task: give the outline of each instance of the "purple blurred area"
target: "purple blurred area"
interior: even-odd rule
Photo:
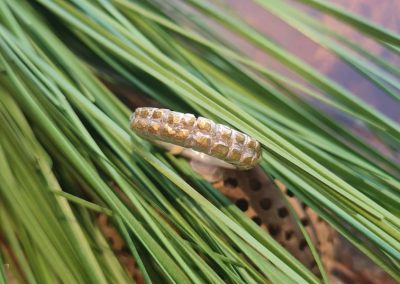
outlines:
[[[400,115],[399,104],[381,90],[369,82],[349,66],[343,62],[330,52],[315,43],[299,32],[289,26],[275,16],[262,9],[252,1],[242,0],[225,0],[226,5],[253,26],[281,45],[343,86],[351,91],[359,97],[394,120],[400,122]],[[364,17],[396,33],[400,33],[400,0],[394,0],[380,1],[376,0],[333,0],[328,2],[334,3],[348,11]],[[400,56],[394,54],[375,42],[329,16],[319,13],[299,4],[294,0],[292,4],[307,12],[342,35],[357,42],[361,46],[386,59],[400,68]],[[259,50],[242,42],[238,42],[240,47],[265,66],[282,71],[291,76],[285,68]],[[339,114],[331,113],[336,116]],[[337,118],[346,119],[341,117]]]

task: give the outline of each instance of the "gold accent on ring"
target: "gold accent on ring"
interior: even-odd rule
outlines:
[[[146,108],[137,108],[130,118],[131,129],[141,137],[151,140],[156,140],[166,142],[195,150],[219,159],[233,165],[239,169],[249,169],[254,167],[260,159],[262,150],[258,141],[245,134],[230,128],[224,125],[216,123],[209,119],[202,117],[197,118],[192,114],[187,114],[176,112],[167,109],[163,109],[144,107]]]

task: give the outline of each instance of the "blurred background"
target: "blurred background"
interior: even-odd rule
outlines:
[[[345,87],[351,90],[360,97],[395,120],[400,122],[400,112],[392,99],[340,60],[334,55],[299,32],[286,24],[278,18],[255,5],[252,1],[236,0],[224,0],[226,7],[233,10],[250,24],[273,39],[278,43]],[[346,11],[360,15],[392,31],[400,33],[400,1],[392,0],[383,1],[369,0],[329,0],[347,10]],[[347,38],[357,41],[360,45],[390,61],[400,67],[400,57],[392,53],[380,45],[330,16],[311,9],[292,0],[293,5],[300,8],[331,27]],[[247,52],[264,65],[285,71],[290,74],[282,65],[251,46],[242,42],[238,42],[241,48]]]

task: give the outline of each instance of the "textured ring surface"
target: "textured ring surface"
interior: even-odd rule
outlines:
[[[166,142],[195,150],[219,159],[233,165],[239,169],[249,169],[255,166],[258,162],[261,155],[261,148],[259,142],[247,135],[221,124],[218,124],[209,119],[202,117],[197,118],[192,114],[187,114],[176,112],[167,109],[163,109],[144,107],[146,108],[137,108],[130,118],[131,129],[140,136],[149,140],[156,140]]]

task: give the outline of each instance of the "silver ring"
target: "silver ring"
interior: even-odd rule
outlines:
[[[211,156],[236,168],[242,170],[250,169],[257,165],[260,159],[262,150],[258,141],[248,135],[221,124],[218,124],[209,119],[202,117],[197,118],[192,114],[186,114],[164,109],[146,107],[144,108],[137,108],[130,118],[131,129],[140,136],[151,141],[158,143],[162,140],[162,146],[171,149],[166,143],[176,145],[185,148],[184,151],[190,156],[194,158],[195,154],[188,154],[187,149]]]

